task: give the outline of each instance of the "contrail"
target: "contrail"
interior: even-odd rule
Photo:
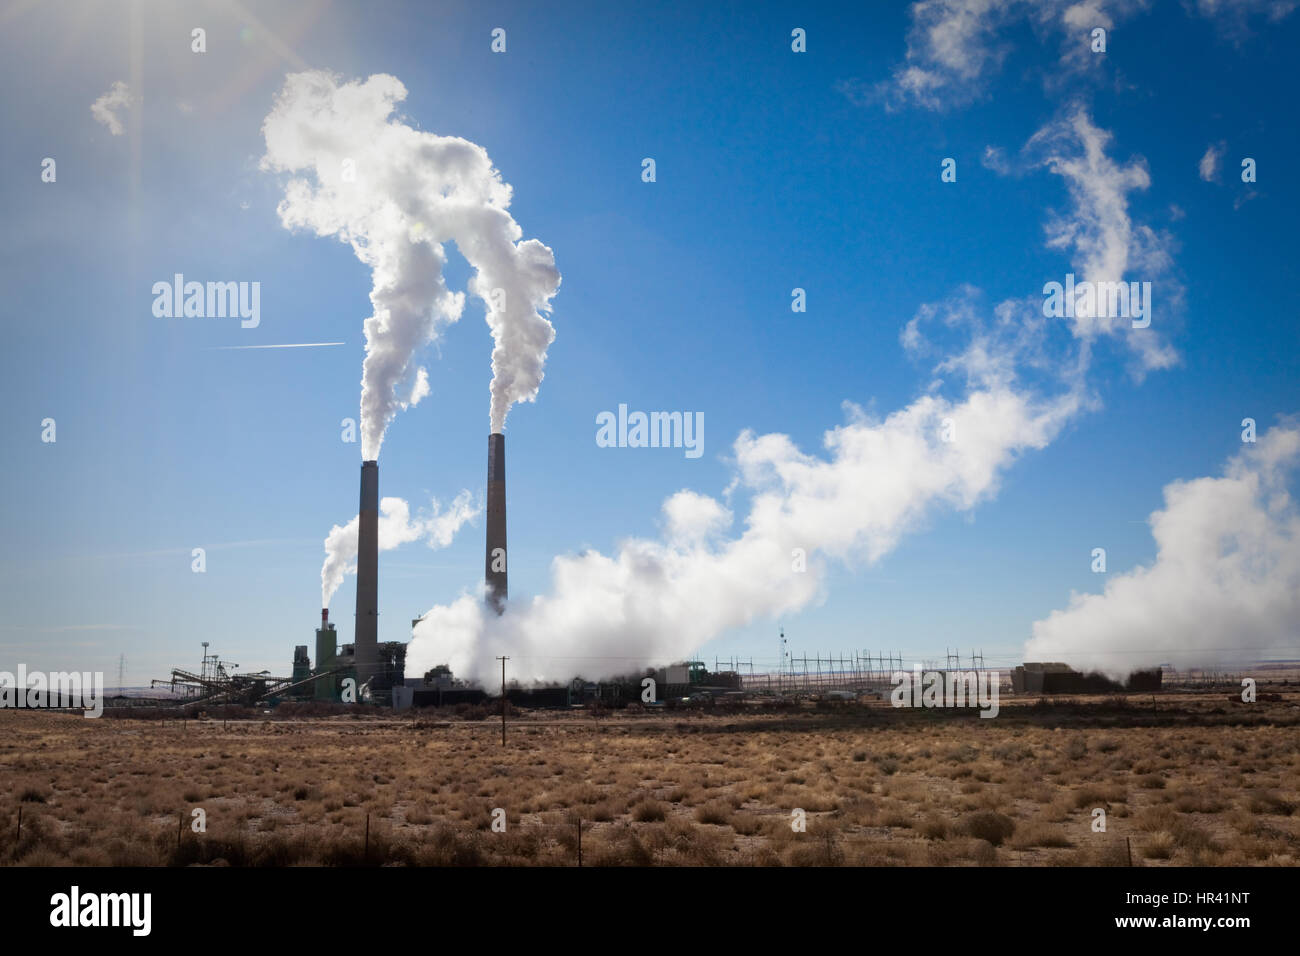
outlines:
[[[298,348],[340,346],[347,343],[342,342],[324,342],[322,343],[302,343],[282,344],[260,345],[230,346],[212,347],[204,350],[233,350],[256,349]]]

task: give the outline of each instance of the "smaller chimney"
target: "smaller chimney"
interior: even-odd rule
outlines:
[[[328,607],[322,608],[321,621],[322,621],[321,626],[323,630],[328,627]]]

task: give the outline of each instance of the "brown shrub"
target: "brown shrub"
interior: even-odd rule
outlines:
[[[1017,827],[1011,845],[1021,849],[1034,847],[1055,848],[1065,848],[1073,845],[1066,835],[1065,831],[1059,826],[1039,821],[1031,821]]]
[[[1009,816],[992,811],[984,810],[971,813],[962,818],[960,825],[963,832],[973,837],[985,840],[995,847],[1000,845],[1015,832],[1016,824]]]
[[[631,809],[631,817],[634,821],[642,823],[663,821],[666,817],[666,807],[658,801],[651,799],[645,799],[634,805]]]
[[[699,823],[708,824],[727,825],[731,823],[733,816],[733,809],[729,803],[719,800],[715,800],[701,806],[696,810],[695,818]]]
[[[919,834],[929,840],[944,840],[948,835],[950,827],[947,821],[937,813],[932,812],[925,815],[916,829]]]

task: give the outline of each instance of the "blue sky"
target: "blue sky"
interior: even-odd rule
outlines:
[[[797,612],[724,631],[697,652],[773,663],[781,623],[796,654],[888,648],[916,660],[982,647],[989,662],[1016,663],[1035,622],[1106,582],[1090,570],[1090,549],[1104,545],[1112,574],[1151,562],[1156,550],[1146,521],[1170,481],[1215,474],[1239,448],[1242,417],[1268,425],[1300,410],[1294,287],[1297,129],[1291,114],[1300,16],[1217,19],[1168,2],[1115,20],[1104,63],[1075,76],[1062,68],[1060,33],[1011,20],[996,35],[1010,53],[941,108],[890,101],[888,83],[907,53],[913,14],[903,5],[662,4],[631,17],[614,5],[379,4],[373,7],[266,3],[252,17],[205,6],[145,4],[134,31],[127,4],[11,5],[3,28],[3,318],[4,446],[0,661],[115,672],[122,653],[132,685],[197,662],[202,640],[244,668],[288,672],[294,644],[312,643],[325,533],[355,514],[360,446],[340,441],[340,419],[356,417],[370,274],[342,242],[284,229],[275,215],[285,178],[261,170],[262,124],[287,73],[311,67],[358,79],[389,72],[410,91],[399,111],[413,127],[479,143],[514,190],[513,218],[552,249],[563,280],[551,317],[557,331],[536,403],[515,407],[508,428],[512,596],[546,592],[552,557],[659,533],[662,500],[683,488],[718,497],[732,479],[731,443],[743,429],[783,433],[812,454],[852,401],[882,416],[917,399],[933,377],[933,363],[906,354],[898,336],[920,307],[975,285],[986,304],[1034,295],[1072,269],[1068,252],[1045,245],[1045,223],[1071,205],[1062,178],[1038,166],[1003,175],[980,163],[988,145],[1010,157],[1073,102],[1084,102],[1117,163],[1143,156],[1151,185],[1128,194],[1128,216],[1163,235],[1171,260],[1162,289],[1183,288],[1182,306],[1156,315],[1180,362],[1137,379],[1122,344],[1100,339],[1088,378],[1099,405],[1071,419],[1047,447],[1020,455],[976,508],[935,510],[877,561],[832,561],[818,599]],[[490,340],[477,302],[425,355],[433,393],[390,424],[381,460],[381,492],[421,505],[484,488]],[[483,520],[438,551],[417,542],[381,555],[380,640],[407,640],[410,619],[480,582]],[[261,282],[261,324],[153,316],[151,286],[180,272],[193,279]],[[596,447],[595,415],[618,408],[703,411],[706,453]],[[119,137],[94,120],[89,106],[119,79],[140,93]],[[354,583],[347,579],[330,614],[350,640]],[[1198,176],[1198,161],[1218,141],[1227,145],[1216,182]],[[343,347],[224,351],[221,346],[332,341]],[[448,281],[461,289],[470,270],[453,254]],[[207,53],[190,53],[190,28],[207,29]],[[1258,183],[1239,181],[1242,156],[1257,160]],[[941,158],[957,159],[958,182],[940,183]],[[808,312],[790,312],[791,288],[807,289]],[[490,30],[507,29],[507,53],[490,52]],[[207,572],[191,573],[193,547],[207,548]],[[807,30],[807,53],[790,51],[792,28]],[[57,182],[41,182],[42,158],[56,158]],[[656,158],[657,182],[640,181],[644,156]],[[57,420],[57,442],[40,441],[44,418]]]

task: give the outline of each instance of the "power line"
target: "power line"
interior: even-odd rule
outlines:
[[[507,704],[505,674],[505,662],[511,658],[504,656],[497,656],[502,663],[502,691],[501,695],[502,699],[502,745],[505,746],[506,740],[506,710]]]

